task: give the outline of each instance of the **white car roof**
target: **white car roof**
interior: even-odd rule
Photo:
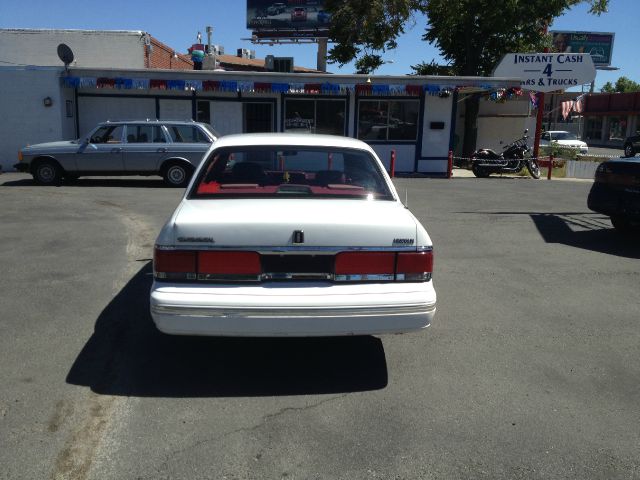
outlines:
[[[312,134],[286,133],[254,133],[252,134],[240,134],[226,135],[219,138],[214,146],[215,148],[226,147],[249,146],[262,146],[281,145],[321,147],[354,148],[373,152],[370,146],[364,142],[353,138],[332,135]]]

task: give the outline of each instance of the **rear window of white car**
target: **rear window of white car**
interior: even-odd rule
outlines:
[[[245,198],[266,197],[273,198],[310,197],[338,197],[342,198],[392,200],[393,198],[375,158],[368,152],[355,149],[298,147],[294,146],[263,146],[261,147],[225,147],[214,150],[208,158],[190,194],[190,198]]]

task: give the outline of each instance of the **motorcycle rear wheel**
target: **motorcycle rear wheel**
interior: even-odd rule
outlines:
[[[536,160],[530,160],[525,163],[529,172],[534,179],[539,179],[540,177],[540,168]]]
[[[472,171],[476,177],[481,178],[485,178],[489,177],[490,173],[490,171],[480,166],[476,163],[477,161],[478,160],[474,159],[475,160],[472,165]]]

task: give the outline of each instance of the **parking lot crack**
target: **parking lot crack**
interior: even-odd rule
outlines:
[[[277,418],[290,413],[296,413],[308,411],[320,407],[324,405],[344,398],[350,394],[348,392],[343,394],[326,398],[310,404],[298,407],[283,407],[275,412],[264,415],[255,425],[240,428],[212,437],[202,439],[188,446],[181,448],[170,453],[160,467],[160,470],[166,470],[169,462],[172,458],[194,449],[198,448],[206,444],[214,442],[220,442],[231,436],[241,433],[253,432],[263,427],[268,423]]]

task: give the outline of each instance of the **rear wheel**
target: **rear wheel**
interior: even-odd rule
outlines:
[[[473,159],[472,170],[472,171],[476,177],[481,178],[485,178],[489,177],[490,173],[491,172],[487,169],[477,164],[477,159]]]
[[[526,162],[527,168],[529,172],[533,178],[538,179],[540,178],[540,168],[536,160],[530,160]]]
[[[623,217],[616,216],[612,216],[610,219],[612,224],[616,231],[625,234],[637,233],[640,232],[640,224],[634,223]]]
[[[193,173],[193,167],[183,162],[173,162],[168,164],[164,171],[163,177],[166,184],[171,187],[176,187],[183,188],[187,186]]]
[[[38,161],[32,170],[32,174],[35,182],[39,185],[60,185],[63,176],[63,172],[60,166],[55,161],[46,159]]]
[[[635,151],[632,144],[628,144],[624,146],[624,156],[627,157],[631,157],[635,156]]]

